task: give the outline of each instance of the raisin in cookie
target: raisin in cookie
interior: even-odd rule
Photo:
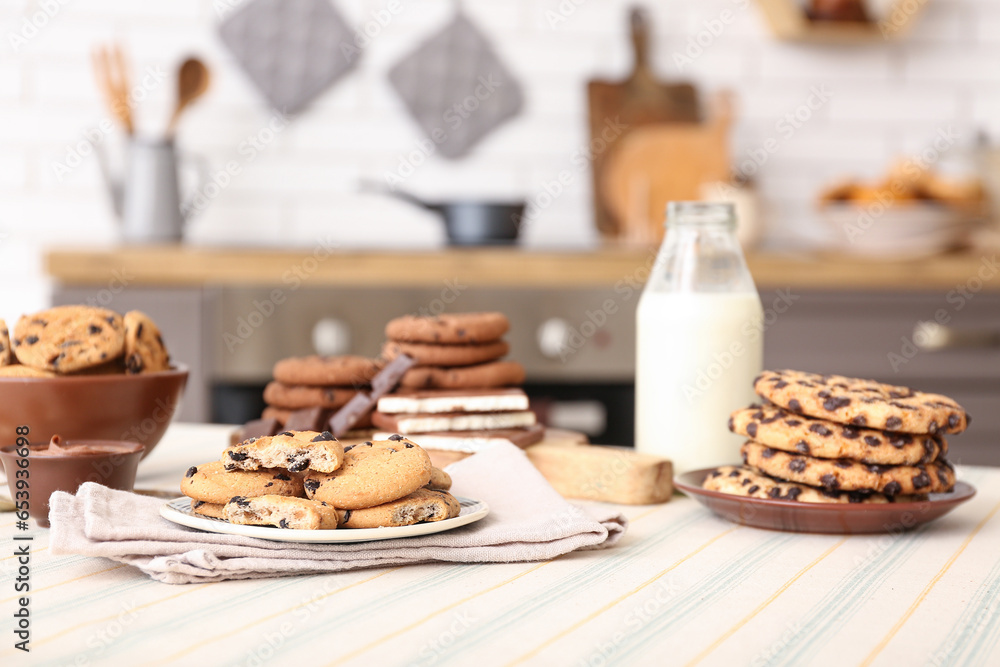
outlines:
[[[169,354],[163,341],[161,332],[157,325],[146,315],[139,311],[131,311],[126,313],[123,319],[125,330],[124,349],[126,370],[130,374],[164,371],[169,369]]]
[[[321,433],[313,431],[285,431],[276,435],[249,439],[223,450],[221,461],[226,470],[241,470],[250,471],[262,468],[284,468],[292,472],[301,472],[308,470],[323,472],[332,472],[339,469],[344,459],[344,447],[328,430]]]
[[[357,394],[359,390],[341,387],[331,387],[300,385],[289,385],[276,381],[272,381],[265,387],[263,395],[264,400],[268,405],[284,409],[293,410],[315,407],[334,409],[341,407]]]
[[[220,461],[215,461],[189,468],[181,482],[181,492],[192,499],[214,504],[224,504],[235,496],[255,497],[265,495],[276,495],[296,497],[305,496],[301,478],[280,469],[265,469],[253,471],[227,472]]]
[[[926,495],[902,496],[891,497],[883,494],[864,491],[833,491],[797,483],[778,480],[758,473],[746,467],[724,466],[714,470],[708,474],[702,484],[702,488],[737,496],[766,499],[776,499],[812,503],[858,503],[881,504],[893,502],[914,502],[926,499]]]
[[[408,315],[391,320],[386,327],[386,337],[391,340],[417,343],[450,344],[486,343],[498,340],[509,330],[509,322],[506,316],[498,312],[476,312],[472,313],[444,314],[436,316],[418,316]]]
[[[747,441],[741,448],[741,453],[746,464],[758,472],[780,479],[832,490],[859,491],[875,491],[889,496],[948,492],[953,489],[955,479],[954,470],[945,459],[917,466],[885,466],[861,463],[844,459],[832,460],[792,454]]]
[[[775,404],[794,412],[844,424],[916,434],[961,433],[970,422],[964,409],[951,399],[942,395],[922,393],[908,388],[834,375],[823,375],[787,370],[777,371],[765,371],[755,379],[754,388],[757,394]]]
[[[311,472],[306,474],[304,483],[307,497],[327,502],[341,509],[358,509],[371,507],[393,501],[408,495],[428,484],[431,477],[431,462],[426,452],[414,443],[401,437],[395,440],[369,442],[345,447],[344,463],[340,469],[328,474]]]
[[[821,458],[836,459],[845,458],[868,463],[888,465],[914,465],[933,461],[947,452],[947,441],[941,436],[886,432],[840,424],[834,422],[798,415],[773,405],[766,405],[762,407],[753,406],[733,412],[729,421],[730,430],[773,448]]]
[[[347,355],[323,357],[314,355],[312,356],[287,358],[277,362],[273,369],[273,379],[288,385],[305,385],[359,387],[366,387],[381,368],[381,364],[376,360],[354,355]]]
[[[520,384],[524,382],[525,372],[521,364],[511,361],[501,361],[463,367],[449,368],[430,367],[430,366],[411,368],[401,379],[400,386],[407,388],[426,388],[451,389],[500,387]]]
[[[387,359],[393,359],[402,354],[406,354],[415,360],[417,366],[442,366],[449,367],[473,365],[497,360],[507,355],[510,346],[504,341],[496,341],[488,343],[455,345],[445,344],[414,343],[395,341],[388,341],[383,346],[382,355]]]
[[[369,528],[405,526],[423,522],[432,522],[457,517],[461,510],[460,503],[448,492],[429,489],[420,489],[400,499],[370,508],[342,511],[341,528]]]
[[[121,316],[107,309],[83,306],[60,306],[29,316],[21,316],[15,329],[13,343],[14,352],[21,363],[35,368],[64,373],[102,364],[121,355],[124,347],[124,324]]]
[[[341,514],[336,508],[324,502],[276,495],[265,495],[251,498],[238,496],[231,499],[224,505],[224,518],[231,523],[242,525],[267,525],[285,529],[308,530],[337,529]]]

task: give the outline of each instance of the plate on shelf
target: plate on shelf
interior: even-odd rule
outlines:
[[[360,529],[308,530],[293,530],[267,526],[256,526],[232,524],[223,520],[191,513],[191,500],[186,497],[175,499],[161,506],[160,515],[173,523],[209,532],[238,535],[275,541],[306,543],[353,543],[427,535],[454,529],[480,520],[488,514],[489,508],[485,502],[456,496],[461,505],[461,511],[458,517],[441,521],[421,523],[408,526]]]
[[[779,499],[750,498],[705,489],[700,486],[713,467],[685,473],[676,477],[675,486],[722,518],[746,526],[783,531],[840,534],[896,533],[923,525],[946,514],[975,495],[975,489],[967,483],[958,480],[952,493],[930,494],[926,501],[873,504],[808,503]]]

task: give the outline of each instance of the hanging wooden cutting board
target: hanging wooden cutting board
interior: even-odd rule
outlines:
[[[609,210],[600,193],[600,183],[606,159],[611,147],[636,128],[646,124],[676,122],[696,123],[702,118],[696,89],[690,83],[677,83],[669,84],[659,81],[650,66],[648,56],[649,44],[649,26],[645,10],[636,7],[631,10],[631,36],[635,60],[634,68],[630,76],[623,81],[591,80],[588,85],[589,119],[591,142],[594,206],[597,227],[604,237],[616,237],[620,224]]]

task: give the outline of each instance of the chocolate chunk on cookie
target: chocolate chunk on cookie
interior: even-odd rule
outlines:
[[[402,354],[407,354],[415,360],[418,366],[442,366],[449,367],[466,366],[498,360],[509,352],[509,345],[503,341],[474,344],[436,344],[389,341],[384,344],[382,353],[385,358],[392,359]]]
[[[309,472],[305,478],[305,487],[308,498],[324,501],[339,508],[352,510],[371,507],[393,501],[408,495],[428,484],[431,478],[431,463],[426,451],[406,439],[397,441],[371,441],[346,448],[343,465],[336,471],[328,474]]]
[[[281,469],[264,469],[253,471],[226,471],[221,461],[214,461],[189,468],[181,482],[181,493],[195,500],[222,505],[235,496],[255,497],[265,495],[277,495],[295,497],[305,496],[302,481],[298,476],[292,475]]]
[[[318,501],[274,495],[265,495],[252,498],[236,496],[231,499],[224,505],[224,518],[231,523],[242,525],[266,525],[284,529],[305,530],[337,529],[342,513],[331,505]]]
[[[405,526],[423,522],[439,521],[456,517],[460,514],[461,508],[460,504],[450,493],[424,488],[416,491],[400,499],[369,508],[351,510],[343,512],[342,528],[369,528]]]
[[[276,381],[289,385],[333,386],[359,388],[366,387],[382,366],[377,360],[353,355],[330,356],[326,357],[314,355],[312,356],[287,358],[277,362],[273,369],[273,376]]]
[[[125,339],[124,343],[125,363],[128,374],[134,374],[164,371],[169,369],[169,354],[163,340],[161,331],[151,318],[139,311],[130,311],[124,315]]]
[[[123,354],[125,334],[122,317],[116,313],[107,309],[84,306],[60,306],[28,316],[21,317],[16,325],[12,343],[15,354],[22,364],[59,373],[66,373],[102,364]]]
[[[943,395],[922,393],[909,388],[835,375],[823,375],[787,370],[764,372],[755,379],[754,387],[757,394],[773,403],[790,411],[847,425],[917,434],[958,433],[964,431],[968,424],[968,417],[964,409],[953,400]]]
[[[307,470],[322,472],[332,472],[340,468],[344,459],[344,449],[340,442],[329,432],[301,431],[285,431],[275,435],[246,440],[223,451],[221,462],[227,470],[256,470],[260,468],[284,468],[292,472],[303,472]]]
[[[933,461],[947,452],[948,446],[943,436],[919,435],[879,431],[872,429],[846,425],[796,414],[773,405],[738,410],[732,413],[729,424],[730,430],[773,448],[821,458],[833,459],[846,458],[867,463],[891,465],[914,465]]]
[[[358,390],[350,388],[326,386],[290,385],[281,382],[273,381],[266,385],[263,395],[264,401],[269,405],[290,410],[315,407],[330,409],[336,409],[341,407],[357,394]]]
[[[13,362],[11,350],[11,345],[9,335],[9,331],[5,321],[0,318],[0,367],[7,366]]]
[[[441,344],[465,344],[494,342],[501,338],[509,330],[509,322],[506,316],[498,312],[477,312],[471,313],[444,314],[436,316],[420,316],[408,315],[391,320],[386,327],[386,337],[391,340],[418,343]]]
[[[410,369],[402,378],[400,385],[405,388],[418,389],[427,388],[450,389],[501,387],[505,386],[518,385],[524,382],[525,376],[524,368],[519,363],[511,361],[501,361],[472,366],[452,368],[420,367]]]
[[[865,491],[832,491],[793,482],[782,481],[759,473],[747,467],[723,466],[709,473],[701,485],[704,489],[745,497],[813,503],[858,503],[881,504],[892,502],[912,502],[926,499],[926,495],[900,496],[890,496],[885,494]]]
[[[753,469],[765,475],[829,490],[852,491],[871,491],[883,493],[887,495],[940,493],[952,491],[955,479],[954,470],[945,459],[916,466],[884,466],[857,462],[844,459],[833,460],[797,455],[774,449],[752,442],[745,442],[741,449],[744,462]]]

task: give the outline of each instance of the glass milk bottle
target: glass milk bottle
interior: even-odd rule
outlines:
[[[762,369],[763,335],[763,313],[760,299],[737,240],[734,207],[730,204],[694,202],[669,202],[667,209],[666,234],[637,307],[636,406],[636,447],[639,451],[667,457],[673,461],[675,474],[707,467],[740,462],[740,437],[727,430],[729,413],[754,401],[753,380]]]

